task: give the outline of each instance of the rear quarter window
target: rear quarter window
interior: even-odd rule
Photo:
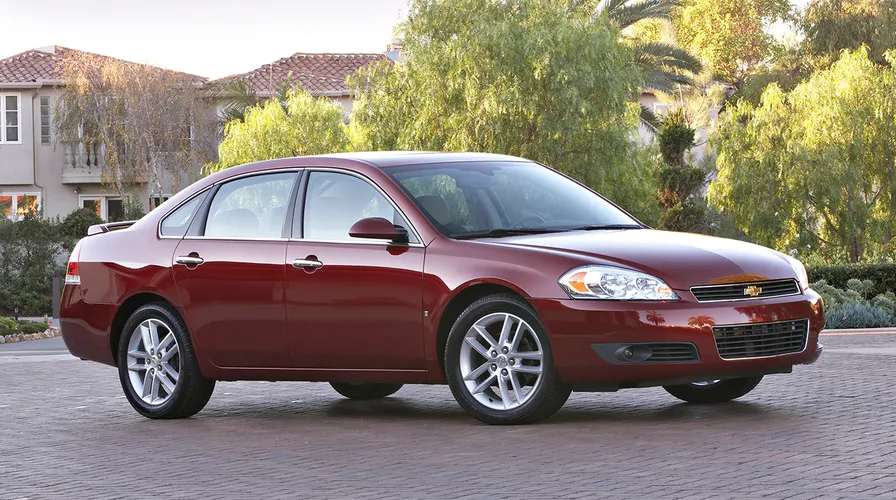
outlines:
[[[207,195],[207,191],[197,196],[196,196],[173,211],[163,219],[160,228],[160,232],[161,236],[170,237],[184,237],[198,209]]]

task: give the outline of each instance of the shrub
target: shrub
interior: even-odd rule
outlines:
[[[0,314],[12,315],[17,309],[20,315],[43,315],[50,311],[52,302],[51,298],[52,278],[62,274],[62,266],[59,262],[62,250],[57,224],[49,220],[42,219],[36,216],[28,215],[16,222],[0,220]]]
[[[827,328],[837,329],[848,328],[872,328],[887,327],[896,325],[896,316],[892,313],[880,307],[877,307],[868,302],[850,302],[827,309],[825,316]]]
[[[69,213],[63,220],[60,226],[60,235],[66,238],[76,241],[86,236],[88,230],[91,225],[101,224],[104,222],[94,211],[84,208],[80,208]]]
[[[17,324],[12,318],[0,317],[0,336],[6,336],[18,333]]]
[[[40,322],[36,322],[20,321],[17,325],[19,331],[24,334],[31,334],[44,332],[48,327],[47,323]]]
[[[847,288],[849,280],[853,279],[862,280],[871,280],[875,286],[866,296],[874,296],[888,292],[896,292],[896,263],[886,263],[883,264],[845,265],[823,266],[815,266],[808,269],[809,277],[811,281],[823,280],[831,286],[843,289]]]

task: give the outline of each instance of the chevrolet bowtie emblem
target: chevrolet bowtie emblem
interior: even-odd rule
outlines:
[[[762,292],[762,288],[755,286],[747,286],[744,291],[744,295],[748,295],[754,297],[759,296]]]

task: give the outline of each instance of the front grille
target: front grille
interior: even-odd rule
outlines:
[[[800,290],[796,281],[792,279],[742,283],[736,284],[716,285],[696,286],[690,289],[698,302],[706,302],[740,300],[759,299],[764,298],[799,294]]]
[[[738,359],[758,357],[766,357],[803,352],[806,344],[808,333],[808,319],[801,320],[712,327],[719,356],[724,359]]]
[[[646,361],[651,362],[677,362],[698,361],[699,359],[696,346],[691,343],[657,343],[655,344],[645,344],[650,348],[651,354]]]

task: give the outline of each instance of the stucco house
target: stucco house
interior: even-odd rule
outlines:
[[[70,143],[59,143],[55,135],[53,111],[62,81],[58,80],[57,61],[67,53],[80,51],[57,46],[52,46],[27,51],[0,60],[0,216],[16,219],[28,211],[41,211],[45,217],[62,217],[78,207],[89,208],[105,219],[120,217],[124,209],[124,202],[117,192],[102,184],[104,149],[101,144],[86,144],[82,141]],[[140,200],[146,210],[171,191],[164,179],[158,185],[145,185],[145,193]],[[203,77],[189,75],[193,79],[208,81]]]
[[[119,194],[102,182],[104,150],[101,144],[58,143],[53,124],[53,112],[61,83],[57,75],[57,61],[67,52],[76,50],[57,46],[51,46],[32,50],[0,59],[0,216],[16,218],[28,211],[40,212],[46,217],[62,217],[79,207],[89,208],[106,220],[120,217],[124,209],[124,202]],[[389,58],[384,54],[319,54],[297,53],[248,72],[212,81],[195,75],[189,76],[210,86],[241,78],[259,99],[270,97],[284,84],[299,84],[315,96],[324,96],[340,103],[349,114],[353,103],[345,79],[365,65]],[[171,183],[163,178],[157,183],[147,184],[139,200],[147,211],[172,195]]]

